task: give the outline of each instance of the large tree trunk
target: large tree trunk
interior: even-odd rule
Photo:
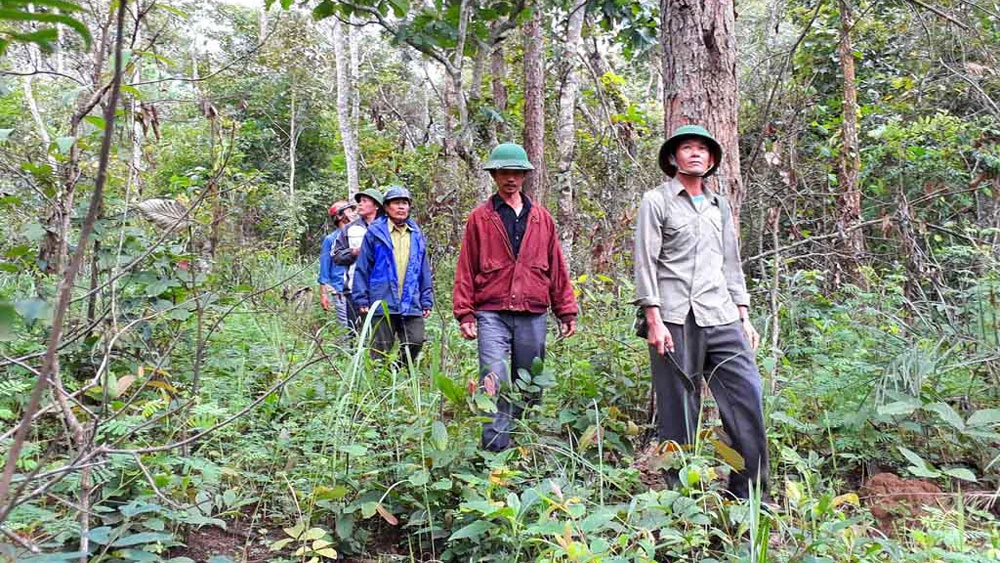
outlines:
[[[559,155],[556,179],[559,194],[557,215],[560,228],[560,238],[564,253],[571,258],[575,233],[574,218],[574,181],[572,173],[575,143],[575,108],[577,99],[578,79],[578,52],[585,12],[586,0],[577,0],[568,19],[567,31],[562,56],[562,90],[560,96],[559,124],[557,130],[557,144]]]
[[[524,114],[524,147],[531,162],[536,170],[529,174],[523,186],[524,192],[544,206],[546,199],[544,148],[544,50],[542,24],[542,9],[536,5],[532,10],[532,18],[524,25],[524,69],[525,91]]]
[[[356,127],[356,122],[352,115],[352,110],[354,94],[351,87],[352,81],[348,59],[350,49],[349,40],[350,34],[344,32],[342,23],[335,18],[333,22],[335,61],[337,76],[337,105],[338,121],[344,152],[348,181],[348,195],[351,199],[359,190],[358,165],[358,149]]]
[[[738,225],[740,207],[745,195],[741,177],[737,133],[738,105],[736,71],[735,8],[733,0],[661,0],[661,42],[663,54],[664,98],[664,131],[667,136],[678,126],[686,124],[700,124],[710,130],[723,147],[724,157],[716,175],[719,191],[729,196],[734,216],[734,225]]]
[[[857,95],[855,79],[855,65],[850,31],[853,25],[853,20],[850,8],[846,0],[838,0],[841,18],[841,29],[838,53],[842,69],[843,91],[842,120],[842,146],[839,160],[838,177],[839,196],[837,229],[843,234],[840,240],[840,255],[835,266],[836,273],[834,283],[838,286],[843,276],[857,283],[864,283],[860,272],[860,261],[865,251],[864,236],[862,229],[851,229],[861,218],[861,196],[858,186],[860,163],[858,144],[858,118]]]

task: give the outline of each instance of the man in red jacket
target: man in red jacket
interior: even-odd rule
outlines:
[[[453,296],[454,313],[464,339],[478,339],[480,382],[489,392],[500,387],[501,392],[493,419],[483,426],[482,447],[493,452],[510,448],[513,419],[522,416],[523,404],[511,395],[511,373],[516,378],[520,369],[530,370],[534,358],[544,359],[547,311],[551,309],[560,322],[561,337],[575,334],[578,308],[552,217],[542,206],[532,201],[520,191],[526,175],[533,169],[522,146],[506,142],[495,148],[484,166],[497,185],[497,193],[474,209],[468,219],[458,260]]]

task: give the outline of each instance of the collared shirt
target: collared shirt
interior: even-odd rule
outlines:
[[[523,204],[520,214],[515,213],[514,209],[503,200],[499,194],[494,194],[491,199],[493,209],[499,214],[506,231],[513,255],[517,257],[519,253],[521,243],[524,237],[527,225],[528,216],[531,209],[531,202],[527,196],[522,193],[521,197]]]
[[[738,305],[750,306],[742,269],[735,229],[731,217],[723,220],[723,213],[732,214],[724,198],[705,190],[706,200],[700,207],[696,205],[682,185],[674,178],[659,187],[644,194],[638,216],[634,245],[636,289],[636,304],[643,307],[658,306],[664,322],[683,324],[689,311],[693,311],[698,326],[716,326],[736,321],[739,317]]]
[[[410,254],[411,238],[410,236],[411,230],[408,224],[397,225],[390,220],[390,236],[393,246],[393,250],[398,280],[398,293],[401,298],[402,294],[407,268],[409,262]]]

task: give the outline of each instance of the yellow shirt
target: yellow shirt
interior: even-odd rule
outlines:
[[[401,297],[404,285],[406,273],[410,255],[410,244],[411,240],[410,233],[411,229],[407,224],[397,225],[390,220],[390,236],[393,246],[393,250],[398,280],[398,296]]]

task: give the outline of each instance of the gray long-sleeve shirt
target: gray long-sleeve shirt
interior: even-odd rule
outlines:
[[[749,298],[742,269],[736,233],[731,216],[724,220],[723,214],[731,215],[730,207],[724,198],[705,190],[706,202],[701,206],[696,206],[682,185],[674,179],[644,194],[640,208],[635,232],[634,251],[636,294],[635,304],[643,307],[658,306],[663,322],[683,324],[689,311],[693,310],[696,323],[700,326],[716,326],[736,321],[739,317],[738,305],[749,306]]]

